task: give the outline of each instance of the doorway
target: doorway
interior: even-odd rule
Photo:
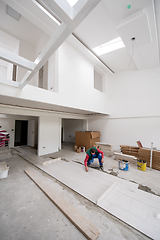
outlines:
[[[63,150],[65,146],[69,147],[70,146],[72,150],[75,143],[75,135],[76,131],[86,131],[88,128],[88,123],[86,119],[74,119],[68,118],[70,119],[64,118],[62,119],[61,134],[61,147]]]
[[[22,120],[15,120],[15,139],[14,146],[16,146],[27,145],[27,141],[28,125],[28,121]]]

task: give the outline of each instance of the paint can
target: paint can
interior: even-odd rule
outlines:
[[[126,160],[118,160],[119,168],[120,170],[127,171],[129,170],[129,162]]]
[[[137,165],[138,169],[142,171],[146,171],[146,161],[145,161],[138,159],[137,161]]]
[[[5,162],[1,162],[0,165],[0,179],[6,178],[8,175],[9,166],[8,165],[7,166]]]
[[[81,148],[81,152],[85,152],[85,147],[82,146]]]

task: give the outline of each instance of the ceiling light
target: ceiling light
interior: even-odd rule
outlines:
[[[94,48],[93,49],[93,50],[96,54],[100,56],[100,55],[114,51],[121,48],[125,47],[125,46],[120,37],[119,37],[115,39],[99,46]]]
[[[79,0],[67,0],[67,1],[72,8],[78,1]]]

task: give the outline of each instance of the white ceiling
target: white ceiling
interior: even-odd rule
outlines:
[[[84,54],[95,62],[97,66],[103,70],[105,69],[101,62],[96,62],[88,53],[84,45],[91,49],[112,40],[120,36],[125,44],[125,48],[120,49],[100,56],[99,58],[115,73],[127,70],[139,70],[147,68],[153,68],[159,66],[159,46],[158,41],[160,38],[160,18],[160,0],[136,0],[132,1],[124,0],[102,0],[94,9],[80,24],[74,31],[74,33],[83,44],[82,44],[72,35],[67,39]],[[38,40],[43,33],[44,32],[50,36],[55,32],[58,27],[58,25],[52,20],[32,2],[32,0],[24,1],[26,0],[0,0],[0,29],[5,31],[20,39],[23,39],[31,44],[35,45]],[[18,22],[6,14],[6,4],[8,4],[22,15]],[[127,8],[128,3],[132,3],[132,7],[128,10]],[[136,39],[134,42],[130,39],[134,36]]]
[[[131,1],[132,5],[131,9],[127,9],[127,5],[131,2],[127,0],[102,0],[99,4],[89,15],[77,28],[74,32],[79,39],[80,39],[91,49],[114,39],[120,36],[122,39],[126,47],[100,56],[100,57],[115,73],[121,71],[136,69],[145,69],[146,65],[151,68],[159,66],[159,56],[158,37],[160,40],[160,26],[157,24],[160,23],[157,18],[160,14],[160,1],[144,0],[137,0]],[[145,12],[145,16],[142,18],[138,17],[143,10]],[[133,60],[128,67],[132,54],[132,50],[134,50]],[[134,37],[136,38],[133,48],[131,38]],[[151,42],[148,41],[148,34],[151,38]],[[133,18],[135,14],[138,14],[137,18]],[[122,22],[123,24],[121,27],[117,28]],[[156,14],[154,9],[154,8],[156,8]]]
[[[115,74],[122,71],[139,70],[149,68],[155,68],[159,66],[159,50],[160,28],[160,0],[135,0],[130,2],[129,0],[101,0],[100,2],[84,20],[79,25],[67,39],[72,44],[99,68],[109,74],[111,74],[106,67],[107,65]],[[50,38],[59,27],[55,22],[33,3],[33,0],[0,0],[0,29],[10,34],[15,38],[24,40],[30,44],[36,45],[40,37],[45,34]],[[91,55],[87,49],[93,50],[92,49],[116,38],[121,37],[126,47],[100,56],[98,60]],[[6,13],[7,4],[21,14],[19,21],[17,21],[8,15]],[[58,9],[56,13],[59,12],[58,18],[67,21],[68,16],[62,11]],[[52,6],[52,1],[48,0],[36,0],[43,3],[48,3],[48,6]],[[78,4],[82,5],[88,0],[79,0]],[[128,10],[127,5],[131,3],[132,7]],[[48,8],[52,13],[53,11],[52,7]],[[130,40],[135,36],[135,41]],[[60,4],[59,0],[53,0]],[[73,14],[70,10],[69,14]],[[49,109],[52,107],[48,105]]]

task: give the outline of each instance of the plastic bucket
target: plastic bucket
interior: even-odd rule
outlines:
[[[128,171],[129,169],[129,162],[126,160],[118,160],[119,168],[121,170]]]
[[[139,170],[144,171],[146,171],[146,161],[141,160],[137,160],[137,165]]]

